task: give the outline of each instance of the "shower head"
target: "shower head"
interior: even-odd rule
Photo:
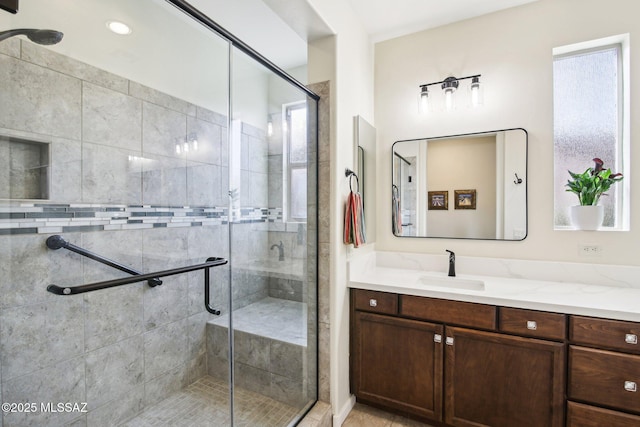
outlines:
[[[30,40],[35,43],[43,45],[53,45],[59,43],[63,37],[63,33],[58,31],[45,29],[14,29],[0,32],[0,42],[8,38],[19,35],[25,35]]]

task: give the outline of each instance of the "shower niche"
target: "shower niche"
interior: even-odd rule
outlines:
[[[49,144],[30,140],[0,135],[0,191],[0,199],[30,199],[43,200],[49,198],[50,165],[50,155]]]

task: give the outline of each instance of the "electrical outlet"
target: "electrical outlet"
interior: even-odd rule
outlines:
[[[578,247],[578,255],[581,257],[598,257],[602,256],[603,249],[602,246],[595,244],[579,244]]]

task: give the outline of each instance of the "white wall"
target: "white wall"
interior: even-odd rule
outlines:
[[[405,239],[394,237],[391,230],[391,167],[380,167],[378,175],[378,195],[377,249],[410,252],[444,253],[445,246],[461,255],[639,265],[640,230],[635,226],[640,219],[640,212],[634,200],[640,196],[640,184],[636,176],[631,176],[631,232],[553,231],[553,166],[552,47],[624,33],[631,33],[631,105],[640,98],[639,85],[633,85],[640,75],[635,65],[640,55],[640,42],[634,42],[640,35],[640,3],[636,0],[540,0],[533,3],[380,43],[375,46],[375,123],[378,130],[379,165],[391,165],[391,145],[397,140],[523,127],[529,132],[528,216],[529,220],[528,238],[521,242],[502,242],[436,239]],[[444,79],[451,74],[459,77],[481,73],[485,86],[484,107],[478,111],[461,108],[451,113],[437,112],[427,117],[419,115],[417,105],[418,85]],[[578,257],[578,245],[586,243],[602,245],[602,256],[595,259]],[[632,156],[635,137],[640,131],[633,126],[640,118],[638,110],[631,110]],[[632,157],[631,171],[640,167],[640,157]]]
[[[373,116],[373,48],[364,29],[359,25],[358,17],[344,0],[309,0],[310,4],[335,32],[335,36],[312,42],[309,47],[309,83],[331,80],[331,171],[330,182],[320,182],[319,185],[330,185],[331,190],[330,275],[331,368],[330,379],[331,402],[335,422],[339,422],[350,402],[348,357],[349,353],[349,307],[346,263],[349,250],[342,242],[344,205],[349,189],[344,173],[345,168],[354,169],[357,161],[354,157],[354,116],[360,115],[375,127]]]

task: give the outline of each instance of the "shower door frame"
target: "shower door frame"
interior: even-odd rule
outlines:
[[[233,109],[232,100],[232,83],[231,85],[233,63],[232,59],[233,48],[236,48],[293,86],[300,90],[309,98],[315,101],[314,116],[315,129],[313,135],[316,146],[316,158],[313,164],[316,181],[318,176],[318,117],[320,96],[292,77],[279,67],[200,11],[185,0],[165,0],[195,20],[216,33],[229,43],[228,72],[229,84],[228,88],[227,119],[227,144],[231,144],[232,113]],[[232,266],[229,270],[229,299],[228,303],[229,313],[229,371],[230,415],[231,425],[234,425],[234,390],[235,386],[234,373],[234,348],[232,304],[233,297],[232,288]],[[317,350],[315,359],[316,367],[316,376],[315,380],[316,388],[315,400],[309,402],[301,411],[297,419],[292,420],[292,422],[298,421],[304,417],[318,400],[319,388],[319,372],[318,355]],[[317,238],[316,240],[315,262],[312,264],[316,266],[315,281],[315,290],[316,312],[318,308],[318,261]],[[318,201],[318,194],[317,190],[314,194],[315,213],[316,235],[317,231],[319,206]],[[315,314],[316,322],[315,348],[319,350],[319,335],[317,319],[319,317]],[[230,201],[229,210],[229,239],[231,240],[232,208]],[[229,263],[234,264],[231,255],[232,250],[231,241],[229,241]]]

